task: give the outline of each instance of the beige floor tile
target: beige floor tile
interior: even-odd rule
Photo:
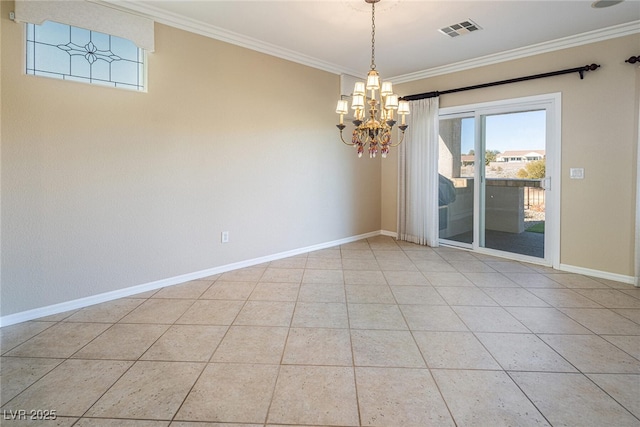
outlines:
[[[328,249],[323,249],[311,252],[308,253],[308,259],[311,258],[341,258],[341,250],[338,248],[326,248]]]
[[[257,282],[253,281],[246,282],[236,281],[226,281],[218,280],[208,290],[201,295],[200,299],[232,300],[247,300],[256,286]]]
[[[332,270],[310,269],[305,269],[302,281],[302,283],[309,283],[332,284],[344,284],[343,270]]]
[[[629,354],[639,360],[640,360],[640,336],[627,336],[607,335],[602,337],[603,338]]]
[[[485,263],[496,271],[505,273],[509,272],[516,273],[532,273],[535,271],[525,264],[516,261],[500,260],[486,260]]]
[[[561,372],[577,372],[575,368],[544,342],[535,335],[531,334],[496,333],[476,333],[476,336],[504,369],[510,371],[538,371]]]
[[[168,329],[169,325],[137,324],[115,324],[73,355],[74,358],[93,359],[130,360],[136,360]]]
[[[410,332],[406,331],[370,330],[352,330],[351,335],[355,366],[386,367],[408,367],[421,368],[426,366],[419,350]]]
[[[396,304],[348,304],[348,312],[350,327],[353,329],[375,329],[398,330],[404,330],[408,329],[407,325],[400,310]]]
[[[289,301],[294,302],[297,300],[300,287],[299,283],[284,283],[260,282],[255,287],[249,298],[251,300],[274,301]]]
[[[587,427],[612,426],[620,427],[627,426],[639,426],[639,421],[586,377],[580,374],[525,372],[517,372],[510,374],[514,380],[534,403],[545,415],[552,425],[581,426]]]
[[[300,283],[303,275],[304,269],[300,268],[278,268],[268,267],[260,279],[261,282],[291,283]]]
[[[298,302],[325,302],[342,303],[346,302],[346,299],[344,285],[338,284],[301,284],[300,291],[298,297]]]
[[[630,298],[629,295],[621,291],[613,289],[577,289],[576,292],[598,303],[607,308],[618,308],[622,309],[626,308],[633,309],[640,309],[640,300],[634,298]]]
[[[559,283],[569,288],[607,288],[609,287],[589,277],[577,274],[569,273],[564,273],[560,274],[546,274],[546,276]]]
[[[483,272],[486,273],[495,272],[496,270],[492,268],[489,264],[479,261],[466,261],[449,260],[448,262],[458,271],[462,273],[479,273]]]
[[[248,267],[240,269],[231,271],[224,273],[220,276],[219,280],[224,281],[239,281],[241,282],[254,281],[256,282],[260,280],[266,268],[262,267]]]
[[[148,299],[143,303],[123,318],[121,319],[120,323],[155,323],[172,324],[186,311],[193,305],[194,300],[182,299]]]
[[[368,245],[365,247],[360,249],[354,248],[355,249],[350,248],[346,248],[343,246],[341,250],[341,257],[343,261],[348,259],[361,260],[375,260],[374,254],[372,250],[368,249]]]
[[[518,288],[521,286],[516,283],[501,273],[494,272],[482,273],[468,272],[463,275],[477,286],[483,288],[500,288],[511,287]]]
[[[0,405],[3,405],[50,371],[64,361],[64,359],[32,358],[3,357],[0,360]]]
[[[434,287],[441,287],[439,286],[450,287],[458,286],[465,287],[474,287],[473,283],[468,279],[460,272],[424,272],[425,276]]]
[[[55,325],[53,322],[31,321],[16,324],[0,328],[0,353],[5,353],[45,330]]]
[[[305,268],[307,260],[307,254],[302,254],[302,255],[276,260],[269,263],[269,268]]]
[[[501,368],[491,355],[478,340],[473,333],[467,332],[437,332],[415,331],[413,335],[426,361],[429,368],[444,369],[476,369],[499,370]]]
[[[388,285],[384,275],[382,271],[378,270],[368,271],[370,270],[345,270],[344,273],[344,281],[346,285]]]
[[[343,367],[311,366],[282,366],[279,373],[268,417],[268,423],[355,426],[360,425],[359,420],[353,368]]]
[[[640,325],[608,309],[604,309],[562,308],[561,311],[576,321],[597,334],[635,335],[640,335]]]
[[[530,332],[526,327],[519,322],[503,308],[499,307],[484,307],[462,306],[457,306],[452,308],[461,318],[471,331],[478,332],[503,332],[526,333]]]
[[[375,258],[369,259],[362,259],[346,258],[342,258],[342,270],[367,270],[369,271],[380,270],[381,268],[378,262]]]
[[[584,327],[555,308],[531,307],[508,307],[505,309],[530,330],[535,333],[558,334],[591,334],[592,332]]]
[[[57,322],[62,321],[66,319],[79,310],[70,310],[42,317],[38,319],[39,321],[50,322]]]
[[[288,328],[284,327],[242,326],[232,326],[227,333],[211,358],[211,362],[244,363],[255,363],[276,364],[280,363],[288,332]]]
[[[198,299],[212,284],[214,282],[210,280],[195,280],[163,288],[153,295],[152,298]]]
[[[409,259],[395,259],[377,258],[378,264],[381,270],[385,271],[419,271],[417,267],[414,262]]]
[[[247,301],[234,321],[233,325],[272,326],[281,326],[288,327],[291,323],[295,302],[261,301]]]
[[[185,361],[194,362],[207,362],[222,339],[227,331],[228,326],[188,325],[173,325],[142,355],[141,360]]]
[[[497,306],[498,304],[481,289],[474,287],[436,287],[437,291],[449,305],[462,305],[485,306]]]
[[[294,327],[314,327],[337,328],[348,328],[349,324],[346,304],[342,303],[325,303],[297,302],[291,326]]]
[[[520,288],[487,288],[483,290],[495,301],[501,306],[506,307],[549,307],[549,304],[548,304],[530,292],[526,289]]]
[[[562,356],[579,370],[584,373],[640,373],[640,361],[630,356],[602,338],[594,335],[547,335],[543,334],[538,336],[552,347]]]
[[[390,288],[386,285],[347,285],[345,288],[348,303],[381,303],[392,304],[396,302]]]
[[[92,418],[83,418],[73,427],[166,427],[169,425],[169,421],[134,420],[116,419]]]
[[[433,305],[448,305],[433,286],[392,286],[391,289],[394,296],[398,304],[410,304]]]
[[[622,374],[590,374],[587,376],[607,393],[634,415],[640,418],[640,399],[637,397],[640,396],[640,375]]]
[[[453,421],[430,373],[427,369],[385,368],[356,368],[356,379],[362,426],[401,426],[405,427],[440,426],[454,426]]]
[[[440,255],[444,259],[448,261],[477,261],[478,259],[475,255],[469,251],[459,250],[460,249],[442,247],[438,247],[433,250]]]
[[[457,271],[450,263],[443,259],[429,259],[431,260],[426,260],[412,261],[418,270],[425,273],[452,273]]]
[[[325,269],[338,270],[342,268],[342,258],[330,258],[312,257],[307,260],[306,267],[308,269]]]
[[[79,310],[64,320],[67,322],[82,322],[105,323],[116,323],[146,300],[143,299],[133,298],[123,298],[90,306]]]
[[[244,305],[244,301],[234,300],[205,300],[201,299],[196,301],[176,322],[178,324],[197,324],[220,325],[230,325],[234,320]]]
[[[347,243],[342,245],[340,245],[340,249],[344,255],[344,251],[352,250],[369,251],[371,250],[369,244],[366,239]]]
[[[282,361],[283,364],[304,365],[313,365],[352,366],[353,360],[351,349],[351,341],[349,331],[345,329],[303,328],[291,328],[287,340]]]
[[[4,416],[9,419],[3,419],[2,424],[3,427],[38,427],[43,425],[45,421],[47,427],[70,427],[78,424],[74,424],[79,419],[76,417],[64,417],[56,415],[56,419],[43,421],[44,420],[36,419],[32,420],[28,418],[27,411],[23,414],[20,413],[14,414],[7,412]]]
[[[497,371],[445,370],[432,370],[433,375],[458,427],[471,426],[549,426],[543,416],[513,382],[505,372]]]
[[[130,366],[133,362],[121,361],[93,360],[66,360],[4,406],[3,410],[34,409],[47,409],[56,411],[57,416],[82,416]]]
[[[154,361],[138,361],[106,392],[86,414],[90,417],[148,419],[169,420],[175,415],[187,394],[206,365],[200,363],[170,362]]]
[[[613,309],[611,310],[625,317],[635,322],[636,323],[640,324],[640,309]]]
[[[59,323],[49,328],[5,354],[11,356],[34,357],[63,358],[69,357],[108,328],[110,324],[88,323]]]
[[[410,305],[401,305],[401,310],[410,329],[414,331],[420,330],[427,331],[468,331],[467,327],[450,307],[446,306]]]
[[[170,427],[263,427],[263,424],[256,424],[236,423],[230,424],[226,423],[202,422],[191,422],[175,421],[170,424]],[[270,425],[270,427],[278,427],[274,425]],[[290,426],[282,426],[285,427],[292,427]]]
[[[417,271],[384,271],[384,275],[389,285],[396,286],[431,286],[431,284],[421,272]]]
[[[511,280],[517,284],[523,287],[528,288],[564,288],[561,284],[544,275],[545,274],[535,273],[509,272],[505,272],[504,275]]]
[[[262,365],[213,363],[208,365],[187,397],[175,419],[181,421],[202,421],[248,423],[264,423],[266,418],[278,372],[278,365]]]

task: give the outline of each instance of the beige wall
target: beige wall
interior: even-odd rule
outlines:
[[[578,74],[574,74],[441,96],[440,107],[446,107],[557,92],[562,92],[562,121],[561,264],[629,276],[633,276],[633,226],[635,207],[637,120],[636,104],[640,88],[635,76],[637,67],[626,64],[624,60],[637,53],[640,42],[640,34],[615,39],[479,68],[396,85],[396,90],[402,95],[449,89],[510,78],[581,66],[595,62],[603,66],[598,71],[586,73],[584,80],[580,80]],[[397,160],[382,165],[382,229],[396,231]],[[585,167],[585,180],[569,180],[570,167]]]
[[[23,26],[7,20],[12,3],[2,1],[1,54],[2,145],[1,150],[2,261],[1,316],[260,257],[380,230],[380,162],[358,160],[352,149],[340,143],[335,126],[335,101],[339,94],[339,78],[335,75],[158,24],[156,28],[156,51],[148,56],[148,94],[23,75]],[[220,232],[230,231],[230,244],[220,244]]]

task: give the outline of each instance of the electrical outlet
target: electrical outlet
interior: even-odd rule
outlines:
[[[223,231],[221,234],[221,242],[224,243],[228,243],[229,241],[229,232],[227,231]]]

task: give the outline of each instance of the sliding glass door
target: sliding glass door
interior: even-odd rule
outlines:
[[[557,251],[559,247],[559,185],[558,172],[560,151],[559,124],[559,95],[544,96],[442,109],[440,115],[439,186],[439,235],[441,243],[524,260],[533,260],[550,265],[559,263]]]

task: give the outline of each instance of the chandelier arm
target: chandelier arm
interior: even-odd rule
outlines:
[[[403,141],[405,136],[405,132],[403,130],[401,137],[399,141],[394,144],[387,144],[391,147],[396,147],[400,145]]]
[[[341,128],[340,133],[340,138],[342,142],[346,145],[350,146],[354,146],[356,144],[352,143],[346,142],[343,137],[343,132]]]

